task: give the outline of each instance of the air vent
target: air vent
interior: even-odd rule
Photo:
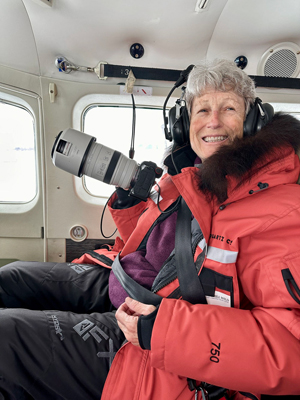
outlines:
[[[300,48],[296,44],[289,42],[284,42],[271,47],[264,53],[259,63],[257,73],[264,76],[277,77],[293,78],[297,77],[300,71]]]
[[[204,10],[207,6],[210,0],[197,0],[197,2],[195,8],[195,12],[199,12]]]

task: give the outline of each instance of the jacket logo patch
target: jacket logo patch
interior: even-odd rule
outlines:
[[[80,274],[84,272],[93,268],[92,266],[85,265],[73,264],[69,264],[70,268],[74,270],[77,274]]]
[[[52,320],[54,325],[56,336],[57,334],[62,342],[64,339],[64,337],[62,329],[61,330],[60,325],[58,319],[56,315],[51,315]]]
[[[213,239],[218,240],[222,242],[225,242],[230,245],[232,244],[232,240],[230,239],[228,239],[221,235],[211,234],[210,235],[210,239]]]
[[[103,330],[87,319],[85,319],[73,327],[74,331],[85,341],[92,336],[99,344],[103,339],[108,341],[108,351],[97,352],[97,357],[102,358],[109,358],[109,365],[110,367],[116,353],[114,350],[114,346],[113,341]]]

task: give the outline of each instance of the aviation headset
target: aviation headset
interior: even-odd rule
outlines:
[[[181,146],[189,142],[189,115],[183,98],[185,91],[184,87],[182,97],[177,100],[175,106],[170,109],[168,117],[169,132],[165,127],[165,135],[167,140],[174,141],[177,145]],[[257,97],[249,112],[248,113],[244,122],[244,126],[243,137],[252,136],[269,122],[274,117],[274,108],[268,103],[262,103],[261,99]],[[185,73],[186,79],[188,74]],[[188,73],[189,73],[191,69],[190,67]]]

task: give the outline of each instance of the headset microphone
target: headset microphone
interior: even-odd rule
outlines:
[[[164,103],[163,107],[164,127],[165,136],[167,140],[172,141],[173,137],[172,132],[169,132],[173,129],[170,126],[170,131],[168,130],[168,126],[169,118],[166,117],[166,106],[168,101],[174,90],[180,86],[187,81],[188,76],[194,67],[194,65],[189,65],[186,69],[181,72],[179,77],[178,79],[169,93]]]
[[[190,72],[191,72],[194,67],[194,65],[189,65],[185,70],[180,73],[180,76],[174,85],[177,88],[187,81],[188,76]]]

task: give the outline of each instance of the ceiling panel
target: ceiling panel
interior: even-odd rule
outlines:
[[[257,67],[260,60],[265,51],[275,44],[283,42],[293,42],[300,45],[300,1],[296,0],[253,0],[249,1],[243,0],[230,0],[224,8],[216,26],[208,48],[207,54],[208,58],[228,58],[233,60],[240,55],[245,55],[248,59],[248,65],[245,71],[249,74],[257,75]]]
[[[256,74],[259,61],[265,51],[272,45],[282,42],[294,42],[300,46],[300,0],[208,0],[206,9],[199,12],[194,11],[198,0],[154,0],[150,1],[134,0],[87,0],[52,0],[52,7],[46,6],[39,0],[1,0],[0,29],[0,64],[35,74],[60,79],[88,82],[99,82],[96,74],[77,72],[73,72],[68,75],[59,72],[55,65],[55,58],[61,54],[76,64],[95,68],[99,61],[105,61],[110,64],[182,70],[189,64],[194,64],[205,58],[225,57],[233,60],[240,55],[245,55],[249,61],[246,71],[250,74]],[[141,59],[132,58],[129,51],[131,45],[136,42],[141,43],[146,51]]]
[[[39,75],[39,66],[35,43],[30,21],[23,3],[22,0],[1,0],[0,25],[0,64],[16,69],[20,69],[29,73]]]
[[[105,61],[111,64],[164,68],[183,69],[188,65],[204,58],[216,23],[227,0],[210,1],[205,12],[195,12],[196,0],[153,0],[149,2],[138,0],[130,0],[125,2],[121,0],[108,1],[104,0],[53,0],[53,8],[40,6],[31,0],[23,0],[29,14],[36,39],[42,75],[63,78],[54,65],[56,55],[63,55],[76,64],[94,67],[100,61]],[[145,50],[144,56],[139,60],[133,59],[129,52],[130,45],[137,42],[141,43]],[[98,79],[77,72],[77,80],[87,80]],[[68,79],[74,79],[74,74],[64,78]]]

